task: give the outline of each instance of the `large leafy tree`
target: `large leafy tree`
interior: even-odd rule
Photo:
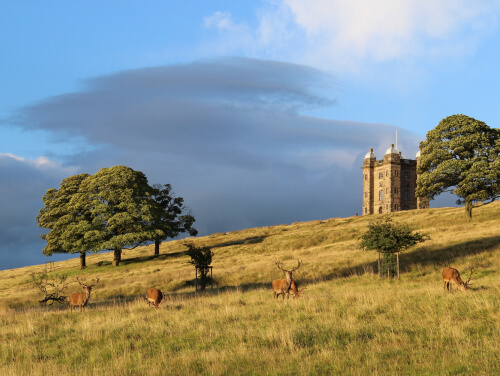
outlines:
[[[153,226],[154,214],[162,210],[153,198],[155,191],[148,183],[146,176],[141,171],[135,171],[129,167],[123,166],[116,166],[109,168],[103,168],[90,178],[83,181],[79,190],[79,202],[83,207],[88,207],[93,218],[91,230],[86,233],[86,237],[93,251],[106,250],[114,250],[113,266],[117,266],[121,260],[122,248],[135,248],[135,247],[165,235],[162,230]]]
[[[417,181],[417,195],[421,197],[427,196],[431,199],[443,192],[449,191],[458,196],[457,204],[461,205],[465,204],[466,216],[472,218],[472,210],[476,203],[487,201],[491,202],[500,196],[500,130],[491,128],[483,122],[464,115],[453,115],[444,119],[432,130],[427,133],[426,140],[420,143],[421,150],[420,161],[418,168],[419,177]]]
[[[385,264],[389,264],[388,270],[395,276],[396,272],[399,277],[399,253],[412,247],[419,243],[428,240],[428,235],[416,232],[408,225],[403,223],[396,223],[389,217],[384,220],[376,221],[370,223],[367,232],[361,236],[360,248],[366,250],[375,250],[383,254]],[[379,276],[381,271],[380,262],[379,258]]]
[[[152,186],[154,190],[153,198],[159,206],[159,210],[156,210],[153,214],[153,218],[152,223],[155,229],[160,231],[155,232],[155,249],[154,254],[159,255],[160,242],[168,238],[175,238],[181,233],[187,232],[192,236],[196,236],[198,232],[193,226],[195,219],[191,212],[184,206],[184,199],[181,197],[176,197],[170,184],[156,184]]]
[[[55,253],[80,253],[80,267],[83,269],[86,265],[86,252],[92,247],[87,241],[85,235],[92,227],[92,218],[90,212],[86,206],[79,203],[78,192],[81,185],[84,180],[89,179],[90,175],[85,173],[66,178],[60,184],[59,189],[48,189],[43,198],[44,206],[40,211],[36,219],[38,226],[49,229],[49,232],[41,235],[42,239],[46,240],[47,243],[43,250],[44,255],[50,256]]]

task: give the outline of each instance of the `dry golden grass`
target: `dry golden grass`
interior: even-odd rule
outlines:
[[[194,294],[194,268],[188,264],[182,241],[164,242],[159,257],[153,257],[152,246],[124,252],[124,261],[118,268],[110,266],[112,255],[107,253],[88,256],[88,269],[81,271],[77,259],[55,263],[55,273],[67,273],[73,284],[69,292],[81,291],[75,279],[102,278],[94,289],[86,312],[70,314],[68,306],[38,307],[40,293],[28,284],[28,272],[45,270],[43,265],[0,272],[0,374],[5,375],[49,375],[53,374],[114,375],[183,375],[187,374],[304,375],[344,374],[353,375],[419,375],[498,374],[500,370],[500,300],[500,202],[474,209],[472,222],[466,222],[462,208],[448,208],[396,213],[394,218],[432,236],[430,240],[401,255],[401,281],[380,279],[375,275],[377,253],[358,250],[359,237],[367,228],[368,222],[380,216],[341,218],[245,230],[190,239],[195,244],[213,246],[214,290]],[[278,259],[287,267],[294,267],[298,258],[304,263],[294,276],[300,282],[306,279],[311,282],[300,300],[273,301],[270,281],[283,275],[273,263]],[[464,272],[470,264],[476,269],[472,291],[444,293],[440,272],[444,265],[451,265]],[[158,287],[167,294],[161,309],[148,308],[143,298],[148,287]]]

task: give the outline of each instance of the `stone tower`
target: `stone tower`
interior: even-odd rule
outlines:
[[[377,161],[372,148],[365,156],[363,163],[363,201],[362,214],[366,215],[380,213],[387,213],[405,210],[410,210],[420,208],[428,208],[430,201],[426,198],[417,198],[415,194],[416,190],[417,171],[416,170],[420,155],[419,151],[415,160],[406,159],[392,144],[385,154],[383,160]]]

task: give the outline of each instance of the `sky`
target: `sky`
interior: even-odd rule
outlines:
[[[43,205],[42,197],[48,188],[58,188],[62,178],[81,173],[95,174],[100,168],[122,165],[144,172],[151,184],[171,184],[176,196],[182,196],[195,217],[199,235],[327,218],[352,216],[362,211],[362,160],[371,147],[380,160],[393,142],[406,158],[414,159],[420,142],[444,117],[464,113],[498,129],[500,114],[497,103],[500,96],[500,0],[427,0],[334,0],[146,1],[88,1],[84,2],[0,0],[0,270],[66,259],[68,255],[43,256],[44,241],[34,219]],[[446,196],[431,202],[431,207],[454,205],[454,197]]]

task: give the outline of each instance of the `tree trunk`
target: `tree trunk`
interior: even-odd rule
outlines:
[[[466,216],[467,220],[471,220],[472,219],[472,215],[473,203],[470,201],[466,201],[465,206],[466,212]]]
[[[160,253],[159,249],[160,245],[160,240],[155,240],[155,246],[154,255],[159,255]]]
[[[80,252],[80,268],[83,269],[86,267],[86,252]]]
[[[113,261],[112,266],[118,266],[121,260],[122,249],[115,249],[114,252],[114,257]]]

